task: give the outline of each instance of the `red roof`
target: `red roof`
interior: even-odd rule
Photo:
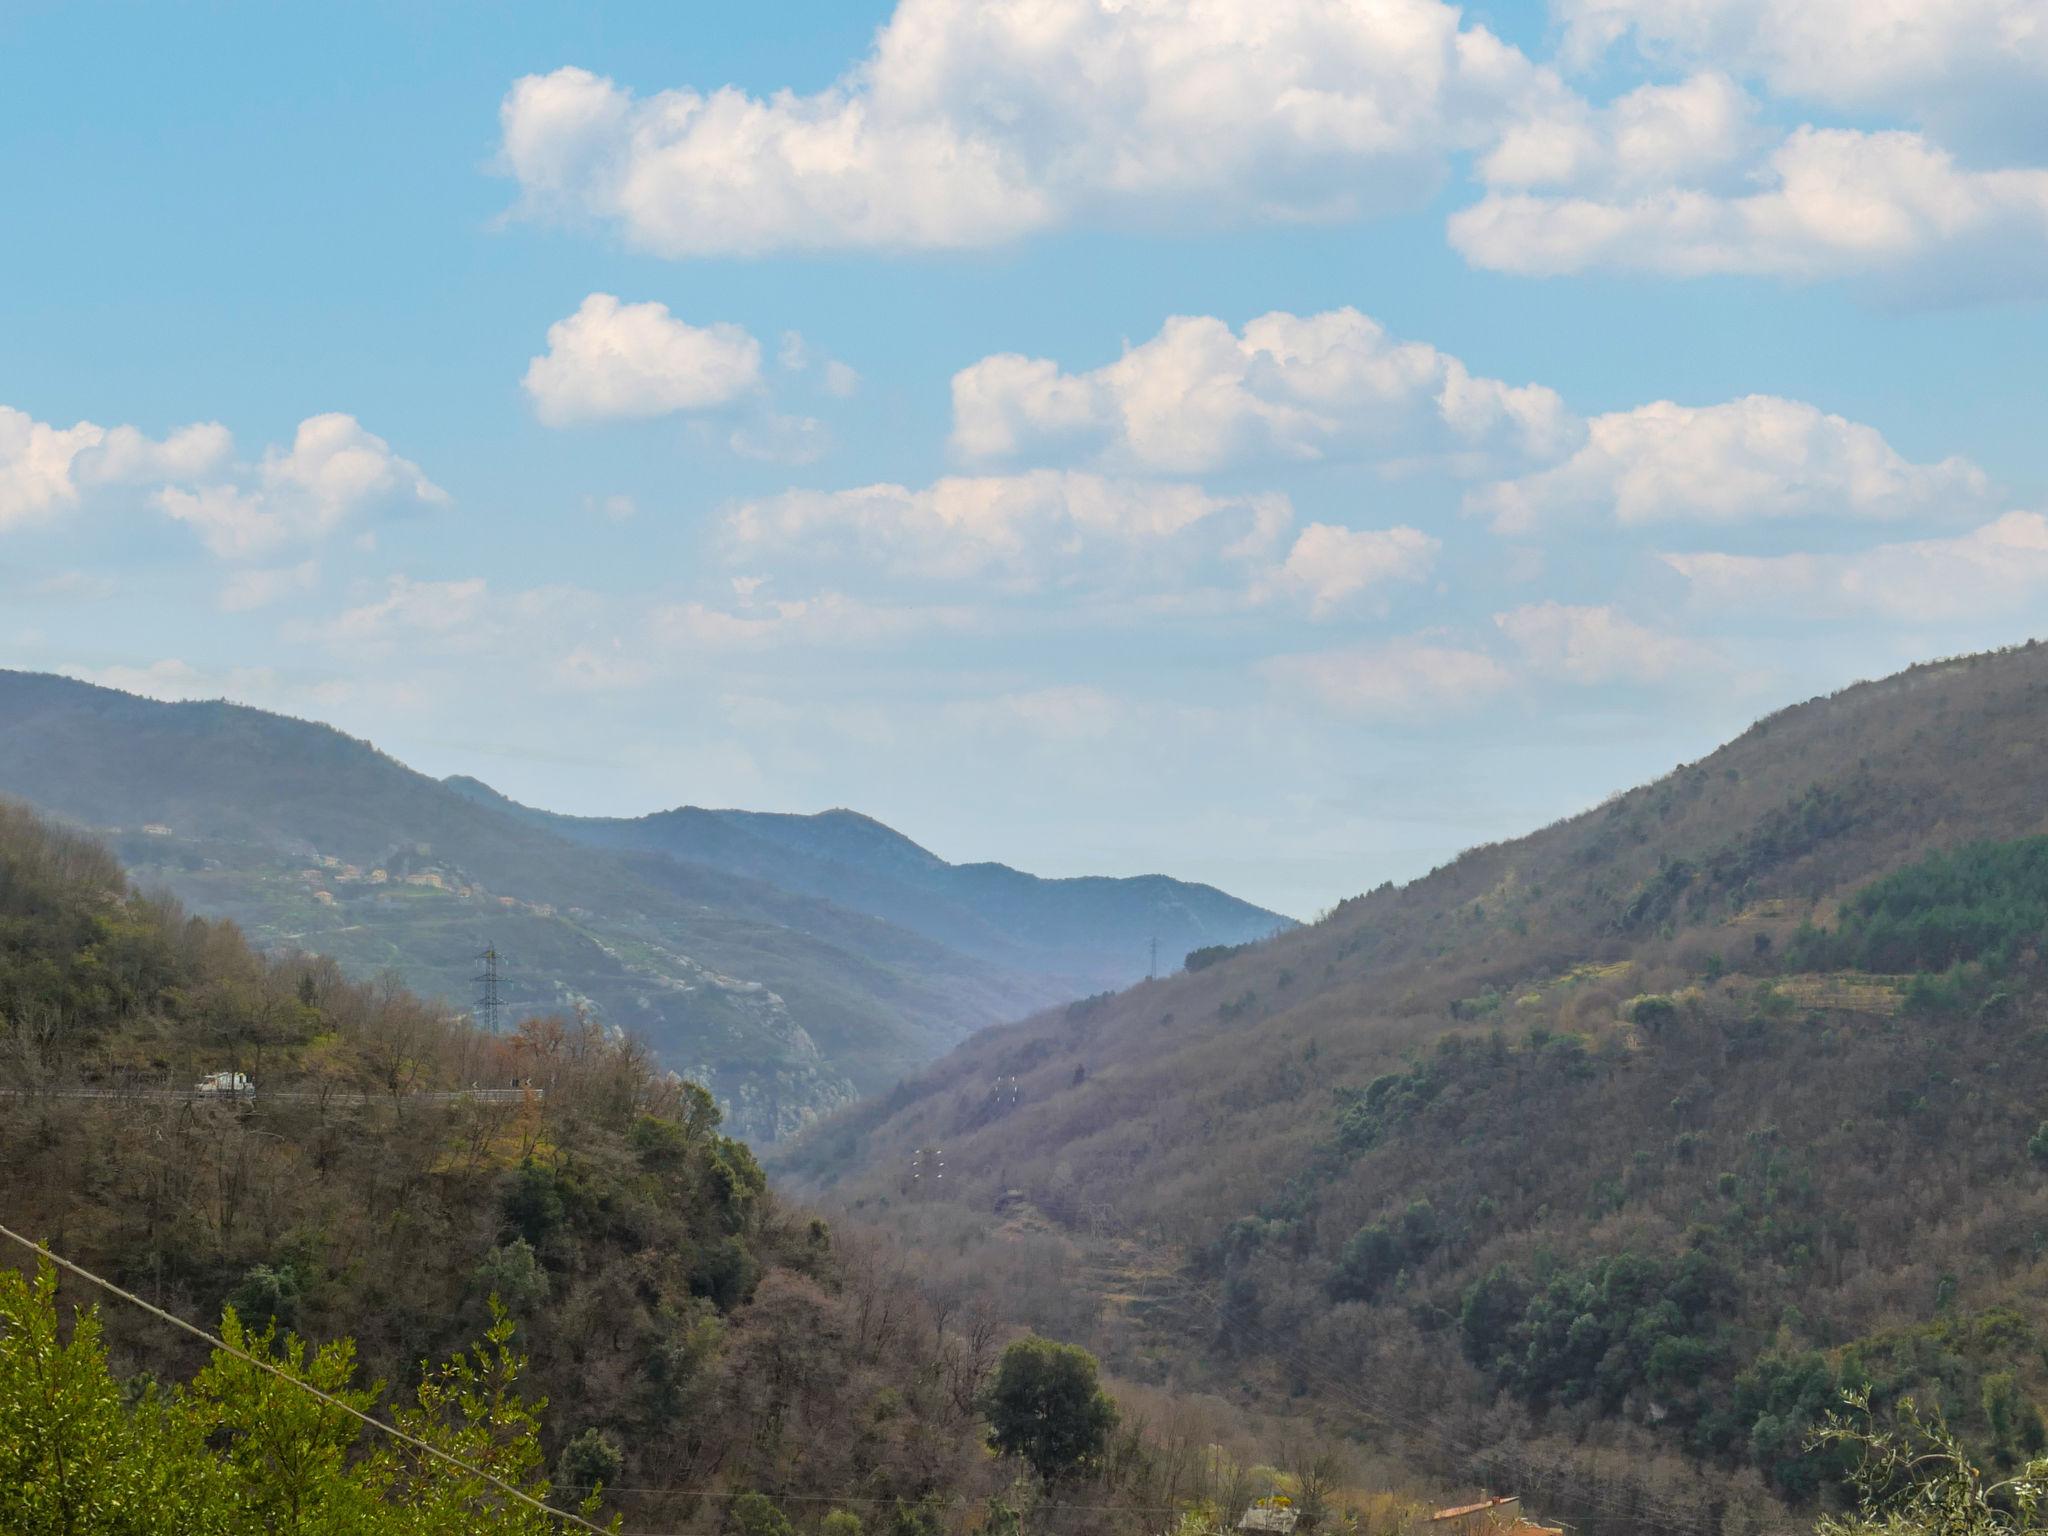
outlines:
[[[1519,1495],[1504,1495],[1485,1499],[1469,1505],[1450,1507],[1438,1511],[1430,1517],[1432,1521],[1444,1521],[1492,1511],[1519,1501]]]

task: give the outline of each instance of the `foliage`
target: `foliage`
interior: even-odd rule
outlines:
[[[1713,1335],[1715,1316],[1725,1309],[1730,1280],[1706,1255],[1694,1252],[1674,1264],[1626,1251],[1529,1288],[1519,1316],[1512,1315],[1511,1299],[1523,1290],[1511,1273],[1496,1269],[1466,1293],[1459,1323],[1468,1358],[1493,1370],[1500,1381],[1533,1402],[1595,1400],[1611,1412],[1639,1386],[1672,1393],[1694,1387],[1718,1355]]]
[[[1012,1343],[1004,1351],[985,1399],[991,1442],[1000,1453],[1022,1458],[1048,1483],[1068,1477],[1097,1461],[1118,1418],[1114,1407],[1097,1382],[1097,1361],[1084,1349],[1031,1335]]]
[[[1868,1396],[1854,1392],[1846,1397],[1847,1412],[1831,1412],[1815,1435],[1816,1444],[1854,1459],[1849,1476],[1858,1498],[1854,1514],[1822,1517],[1817,1536],[2030,1536],[2048,1528],[2048,1461],[2030,1461],[2013,1476],[1989,1483],[1969,1451],[1939,1413],[1923,1413],[1910,1399],[1901,1403],[1892,1425],[1870,1423]]]
[[[481,1472],[545,1501],[549,1484],[538,1475],[540,1421],[517,1389],[523,1365],[500,1318],[473,1354],[459,1355],[429,1373],[413,1403],[397,1413],[398,1426],[464,1466],[394,1441],[367,1441],[360,1420],[292,1383],[305,1383],[362,1412],[376,1406],[379,1389],[354,1387],[355,1355],[346,1340],[311,1350],[297,1336],[247,1332],[230,1310],[222,1321],[225,1344],[187,1387],[124,1393],[109,1372],[96,1310],[78,1311],[65,1340],[56,1303],[55,1269],[44,1261],[33,1278],[0,1268],[0,1529],[88,1536],[253,1536],[283,1533],[413,1536],[430,1531],[465,1531],[481,1536],[535,1536],[557,1529],[551,1516],[512,1501]]]
[[[1187,972],[1198,972],[1204,970],[1252,947],[1249,943],[1239,944],[1218,944],[1199,947],[1188,952],[1185,957],[1184,967]]]
[[[1835,931],[1805,930],[1797,936],[1791,955],[1792,964],[1811,969],[1850,967],[1879,973],[1940,975],[1967,964],[1979,965],[1987,975],[2002,975],[2048,935],[2048,837],[2037,836],[2003,841],[1978,841],[1927,856],[1868,885],[1845,902]]]

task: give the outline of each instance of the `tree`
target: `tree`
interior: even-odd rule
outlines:
[[[2031,1536],[2046,1529],[2041,1521],[2048,1512],[2048,1461],[2031,1461],[2012,1477],[1988,1486],[1971,1456],[1940,1415],[1924,1416],[1910,1399],[1902,1400],[1893,1426],[1871,1426],[1867,1394],[1845,1394],[1846,1413],[1831,1413],[1813,1438],[1814,1447],[1843,1447],[1861,1455],[1849,1478],[1859,1497],[1855,1515],[1823,1517],[1817,1528],[1818,1536]]]
[[[733,1501],[729,1513],[729,1526],[735,1536],[794,1536],[793,1527],[783,1511],[764,1495],[757,1492],[748,1492],[740,1495]]]
[[[555,1479],[558,1491],[576,1500],[617,1484],[624,1465],[623,1451],[614,1439],[604,1431],[593,1427],[587,1429],[567,1442],[558,1458]]]
[[[1004,1351],[986,1400],[991,1442],[1001,1454],[1020,1456],[1049,1484],[1081,1470],[1099,1458],[1118,1416],[1114,1405],[1099,1386],[1097,1361],[1086,1350],[1033,1335],[1013,1343]]]

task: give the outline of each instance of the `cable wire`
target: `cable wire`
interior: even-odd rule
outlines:
[[[606,1536],[614,1533],[577,1514],[556,1509],[482,1468],[474,1466],[405,1431],[358,1409],[271,1362],[224,1342],[221,1338],[125,1289],[1,1224],[0,1235],[30,1250],[64,1270],[203,1341],[216,1349],[266,1372],[358,1420],[378,1432],[405,1443],[469,1475],[483,1479],[513,1499],[549,1517]]]

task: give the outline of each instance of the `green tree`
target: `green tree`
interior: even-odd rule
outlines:
[[[1099,1386],[1097,1362],[1085,1349],[1033,1336],[1016,1341],[1005,1349],[986,1399],[991,1442],[1001,1454],[1020,1456],[1049,1484],[1087,1467],[1099,1457],[1117,1420],[1116,1408]]]
[[[624,1464],[623,1450],[613,1438],[603,1430],[593,1427],[572,1438],[565,1444],[557,1460],[555,1480],[559,1491],[577,1499],[618,1483]]]
[[[1849,1478],[1858,1496],[1858,1509],[1851,1515],[1824,1517],[1817,1526],[1818,1536],[2035,1536],[2043,1530],[2044,1501],[2048,1501],[2048,1462],[2033,1460],[2012,1477],[1989,1484],[1969,1453],[1939,1414],[1923,1415],[1909,1398],[1901,1401],[1894,1424],[1876,1427],[1868,1422],[1868,1396],[1851,1393],[1844,1398],[1847,1413],[1831,1413],[1813,1438],[1815,1446],[1844,1449],[1860,1457]]]
[[[794,1529],[785,1514],[766,1496],[757,1492],[747,1492],[738,1496],[730,1507],[728,1521],[730,1530],[737,1536],[794,1536]]]

